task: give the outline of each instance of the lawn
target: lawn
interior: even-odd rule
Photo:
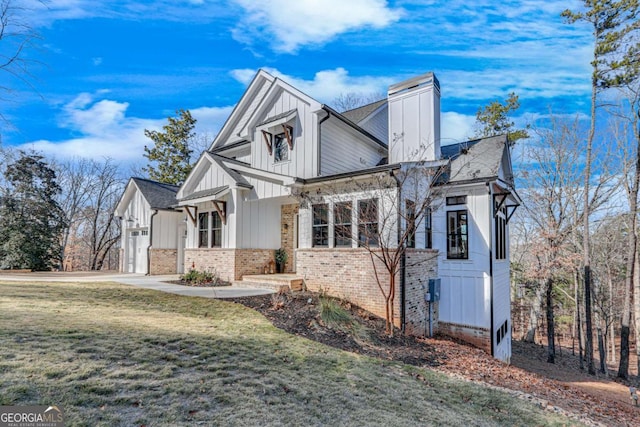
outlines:
[[[571,422],[504,393],[455,379],[424,369],[345,352],[277,330],[261,315],[239,304],[201,298],[186,297],[107,283],[4,283],[0,285],[0,405],[59,405],[65,411],[68,425],[143,426],[210,425],[403,425],[491,425],[567,425]]]

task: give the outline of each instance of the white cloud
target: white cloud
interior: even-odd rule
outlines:
[[[335,69],[318,71],[314,76],[312,80],[307,80],[287,75],[276,69],[270,68],[264,68],[264,70],[290,84],[301,91],[319,101],[329,104],[341,94],[354,93],[364,94],[381,93],[386,93],[388,86],[393,83],[400,81],[398,78],[386,76],[351,76],[346,69],[340,67]],[[248,84],[258,70],[246,69],[238,69],[231,72],[232,76],[241,83]]]
[[[386,0],[325,0],[321,2],[314,0],[273,0],[266,2],[251,0],[233,0],[246,11],[246,15],[234,29],[233,34],[237,40],[250,45],[258,41],[268,41],[276,51],[292,53],[298,50],[301,46],[324,44],[339,34],[368,27],[375,28],[383,28],[399,20],[402,15],[402,10],[388,8]]]
[[[471,139],[475,129],[474,130],[476,119],[474,115],[466,115],[455,112],[441,112],[441,145],[449,145],[449,144],[462,142]]]
[[[17,148],[32,149],[57,158],[81,157],[98,159],[109,158],[122,162],[138,162],[143,158],[144,146],[151,142],[144,134],[144,129],[161,130],[167,118],[149,119],[127,116],[128,103],[105,99],[96,99],[96,94],[82,93],[62,107],[58,125],[78,135],[68,139],[58,140],[39,140],[24,144]],[[215,135],[218,131],[231,111],[233,107],[199,107],[191,110],[193,117],[197,119],[196,132],[201,135]],[[106,91],[98,91],[97,95],[102,95]]]

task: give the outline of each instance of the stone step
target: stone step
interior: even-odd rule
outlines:
[[[302,290],[303,286],[303,279],[301,276],[297,276],[293,274],[269,274],[265,275],[244,275],[242,280],[234,282],[234,285],[242,287],[251,287],[273,289],[277,291],[285,290],[289,289],[295,291]]]

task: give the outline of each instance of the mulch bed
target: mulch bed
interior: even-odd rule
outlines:
[[[213,282],[207,282],[199,283],[181,280],[167,280],[166,283],[175,284],[184,286],[197,287],[219,287],[230,286],[233,285],[229,282],[220,281],[216,284]]]
[[[277,327],[293,334],[301,336],[344,350],[384,359],[400,361],[409,364],[419,366],[438,366],[441,362],[435,352],[434,347],[409,336],[404,336],[398,330],[392,338],[384,333],[384,320],[352,304],[344,303],[342,304],[360,324],[365,327],[366,336],[363,340],[350,331],[324,324],[319,315],[319,298],[317,293],[307,292],[290,293],[265,295],[230,299],[258,311],[264,315]]]
[[[589,425],[621,426],[640,425],[640,409],[611,398],[606,394],[591,394],[571,385],[575,375],[574,367],[565,366],[567,377],[565,382],[560,378],[553,379],[546,377],[544,371],[538,372],[534,369],[505,364],[487,355],[484,351],[447,337],[437,336],[433,339],[404,336],[398,331],[394,337],[388,337],[384,332],[384,320],[354,305],[347,303],[342,303],[367,333],[364,337],[353,331],[327,325],[320,319],[318,294],[310,292],[297,292],[230,299],[236,302],[259,311],[277,327],[290,333],[311,339],[339,349],[388,360],[393,360],[417,366],[425,366],[469,380],[512,390],[548,410],[568,413],[573,418]],[[516,358],[530,357],[538,358],[539,347],[513,340],[513,353]],[[585,374],[583,381],[596,379]],[[528,363],[520,360],[520,365]]]

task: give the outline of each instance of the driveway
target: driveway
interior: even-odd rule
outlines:
[[[7,273],[0,270],[0,281],[37,281],[60,282],[115,282],[137,287],[188,296],[195,296],[209,298],[232,298],[261,295],[273,293],[275,291],[268,289],[239,287],[235,286],[215,287],[194,287],[171,284],[166,281],[178,280],[178,275],[154,276],[148,276],[141,274],[127,274],[111,272],[42,272],[20,273]]]

